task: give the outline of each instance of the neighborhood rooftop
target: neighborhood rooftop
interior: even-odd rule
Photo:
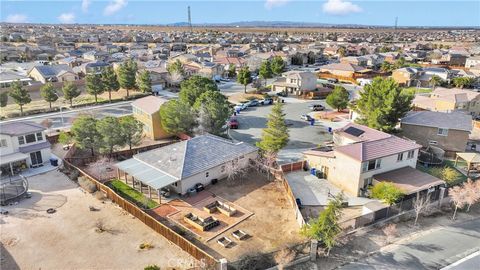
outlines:
[[[416,112],[411,112],[405,117],[401,121],[402,123],[407,124],[426,126],[433,127],[444,128],[456,130],[472,131],[472,116],[461,112],[453,112],[449,113],[430,111],[418,111]]]
[[[46,128],[39,124],[32,122],[27,121],[25,122],[17,122],[1,123],[0,126],[0,134],[11,135],[20,135],[28,133],[36,132],[46,130],[44,129]]]

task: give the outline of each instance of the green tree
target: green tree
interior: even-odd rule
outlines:
[[[61,131],[59,135],[58,140],[61,144],[66,145],[70,144],[73,140],[73,139],[67,132]]]
[[[190,134],[195,124],[195,115],[189,103],[177,100],[170,100],[162,105],[160,108],[160,114],[161,124],[163,128],[167,133],[175,135],[182,133]]]
[[[127,99],[129,96],[129,91],[134,89],[137,87],[136,84],[136,78],[137,68],[138,70],[137,63],[132,59],[130,59],[122,63],[118,69],[118,81],[121,87],[125,89],[126,89],[127,95]]]
[[[81,92],[73,82],[65,82],[62,88],[64,99],[69,100],[71,107],[73,104],[73,99],[77,97],[81,94]]]
[[[236,75],[236,66],[234,64],[230,64],[228,70],[228,77],[230,78],[234,78]]]
[[[264,60],[260,66],[259,71],[259,77],[265,80],[265,86],[268,78],[272,78],[272,72],[271,65],[270,61],[266,60],[265,62]]]
[[[0,107],[6,107],[8,102],[8,91],[7,91],[0,93]]]
[[[392,205],[402,198],[405,194],[402,190],[396,187],[393,183],[389,182],[380,182],[370,188],[371,195],[369,195],[373,198],[381,200],[390,205]]]
[[[445,181],[449,186],[451,186],[458,182],[458,181],[462,179],[461,176],[462,176],[456,169],[451,167],[446,166],[444,167],[435,167],[431,169],[430,173],[436,177],[441,179]]]
[[[131,151],[132,147],[140,144],[143,134],[143,124],[139,121],[135,119],[132,115],[131,115],[120,118],[120,124],[122,129],[122,133],[123,139],[126,145],[128,145]]]
[[[393,70],[394,68],[394,66],[390,63],[386,61],[382,62],[382,63],[380,67],[380,70],[384,72],[389,72]]]
[[[283,112],[283,103],[276,103],[272,108],[271,112],[268,116],[267,127],[263,130],[261,140],[260,142],[257,142],[257,147],[259,147],[262,151],[272,153],[278,153],[281,149],[287,145],[289,139],[288,128],[285,121],[285,115]]]
[[[284,71],[285,67],[285,63],[283,59],[279,56],[275,56],[272,60],[271,65],[271,69],[273,74],[278,75],[279,75]]]
[[[387,132],[392,132],[400,118],[404,117],[411,108],[411,104],[413,99],[413,95],[404,92],[392,78],[382,79],[384,78],[376,77],[371,84],[365,86],[363,91],[359,92],[360,97],[352,108],[361,116],[356,121],[361,124],[366,125],[372,128]]]
[[[96,119],[90,116],[81,116],[74,121],[71,129],[71,133],[73,138],[76,143],[76,146],[81,149],[88,149],[91,151],[91,155],[94,156],[94,150],[100,146],[102,142],[102,138],[96,127],[97,121]]]
[[[125,140],[123,134],[123,130],[119,120],[117,117],[107,116],[100,120],[96,124],[96,128],[101,138],[100,149],[100,153],[107,153],[111,156],[115,148],[123,146],[125,144]]]
[[[185,73],[184,68],[182,63],[177,59],[177,60],[169,64],[168,63],[167,69],[168,73],[172,75],[173,74],[179,74],[184,75]]]
[[[214,81],[210,79],[201,76],[195,75],[188,78],[190,79],[184,80],[181,84],[181,89],[179,94],[179,98],[182,102],[186,102],[192,107],[198,97],[199,97],[204,93],[208,91],[219,91],[218,87]]]
[[[137,84],[140,91],[144,93],[151,93],[152,91],[152,83],[149,71],[145,70],[141,72],[140,72],[137,78]]]
[[[316,60],[317,60],[317,56],[315,52],[311,51],[309,51],[307,55],[307,63],[310,64],[315,64]]]
[[[51,110],[52,106],[52,102],[54,102],[59,99],[56,91],[54,88],[52,83],[47,83],[41,87],[40,90],[41,97],[46,101],[49,102],[49,107]]]
[[[252,82],[251,73],[247,65],[246,67],[242,67],[239,72],[237,78],[237,82],[243,85],[244,87],[244,92],[247,93],[246,88],[248,84]]]
[[[218,135],[220,135],[224,132],[223,127],[230,116],[232,112],[226,97],[218,91],[207,91],[202,94],[196,101],[193,107],[198,113],[199,117],[198,119],[200,131]]]
[[[338,111],[345,109],[348,107],[349,99],[349,93],[344,87],[337,85],[332,92],[328,95],[326,99],[326,103],[337,110]]]
[[[346,49],[344,47],[340,47],[337,51],[337,54],[341,57],[345,57],[346,55]]]
[[[406,62],[404,57],[401,57],[395,62],[394,67],[396,69],[401,68],[407,66]]]
[[[368,50],[364,47],[363,46],[360,50],[360,54],[363,55],[367,55],[368,54]]]
[[[23,106],[30,103],[31,102],[31,98],[29,92],[25,89],[23,87],[19,81],[16,81],[12,83],[11,87],[11,91],[9,91],[9,96],[13,99],[15,103],[19,105],[21,113],[22,116],[23,114]]]
[[[304,236],[315,239],[321,241],[325,246],[327,252],[326,255],[328,256],[332,248],[336,245],[338,237],[342,230],[340,226],[339,221],[342,213],[341,213],[343,198],[343,194],[341,193],[328,202],[327,207],[322,211],[317,219],[312,219],[308,224],[303,226],[301,232]]]
[[[105,88],[100,74],[88,74],[85,79],[85,84],[87,93],[94,95],[95,101],[96,104],[98,102],[98,98],[97,96],[103,93],[104,93]]]
[[[102,71],[101,75],[101,79],[105,90],[108,91],[109,97],[109,102],[111,102],[111,95],[112,91],[116,92],[120,89],[120,85],[118,81],[117,75],[113,69],[113,67],[109,66]]]
[[[443,79],[440,77],[436,75],[434,75],[430,78],[429,83],[432,87],[434,90],[435,88],[435,87],[442,84],[443,83]]]
[[[453,85],[454,83],[455,87],[459,87],[463,89],[464,88],[470,88],[473,84],[474,80],[472,78],[466,77],[455,77],[457,78],[453,78]]]

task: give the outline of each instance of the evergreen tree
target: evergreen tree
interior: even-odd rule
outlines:
[[[140,145],[143,134],[143,124],[137,120],[131,115],[123,117],[120,119],[120,123],[122,130],[122,134],[124,142],[124,143],[128,145],[130,150],[132,149],[132,146]]]
[[[344,47],[340,47],[337,52],[340,57],[345,57],[346,55],[346,49]]]
[[[151,93],[152,91],[152,82],[150,77],[150,73],[146,70],[140,72],[137,78],[137,84],[140,91],[144,93]]]
[[[217,135],[220,135],[224,132],[223,127],[230,116],[232,112],[229,106],[229,103],[226,97],[218,91],[207,91],[200,96],[196,101],[194,105],[194,109],[198,112],[199,120],[203,125],[202,129],[206,132]]]
[[[77,97],[81,94],[81,92],[77,87],[76,85],[71,82],[65,82],[62,88],[64,99],[69,100],[71,107],[73,104],[73,99]]]
[[[360,96],[353,108],[360,116],[356,121],[359,123],[381,131],[390,132],[394,129],[400,118],[404,117],[411,108],[411,104],[413,99],[413,95],[404,92],[392,78],[382,79],[384,78],[376,77],[371,84],[365,86],[363,91],[359,92]]]
[[[348,107],[349,99],[349,93],[344,87],[337,85],[332,92],[328,95],[326,99],[326,103],[338,111],[340,111],[347,108]]]
[[[96,122],[96,129],[100,136],[101,140],[99,147],[101,153],[107,153],[111,156],[115,148],[123,146],[125,143],[124,135],[122,127],[120,123],[119,118],[111,116],[107,116],[102,119]]]
[[[6,107],[8,102],[8,91],[7,91],[0,93],[0,107]]]
[[[95,99],[95,103],[98,103],[97,96],[103,93],[105,89],[105,88],[103,84],[102,78],[100,74],[88,74],[85,79],[85,84],[87,93],[94,95]]]
[[[229,66],[228,73],[228,77],[230,78],[234,78],[236,75],[236,66],[234,64],[230,64]]]
[[[212,80],[198,75],[194,75],[189,78],[181,83],[181,89],[179,95],[179,99],[183,102],[187,102],[191,107],[195,103],[196,99],[205,92],[210,91],[219,91],[216,83]]]
[[[175,74],[185,75],[185,73],[184,68],[182,63],[177,59],[177,60],[169,64],[168,63],[167,70],[170,75]]]
[[[130,59],[121,64],[118,70],[118,81],[121,87],[127,90],[127,99],[129,96],[129,90],[135,89],[136,87],[136,78],[137,68],[138,70],[137,63],[132,59]]]
[[[267,128],[263,129],[261,141],[256,144],[263,151],[269,153],[278,153],[281,149],[287,145],[289,139],[288,128],[285,121],[285,115],[283,112],[283,103],[276,103],[272,108],[272,112],[268,116]]]
[[[120,84],[119,84],[117,76],[115,72],[111,66],[109,66],[103,70],[101,74],[101,79],[105,90],[108,91],[109,97],[109,102],[111,102],[111,92],[117,92],[120,88]]]
[[[318,240],[324,244],[327,251],[326,255],[329,256],[330,250],[336,245],[338,237],[342,230],[339,223],[339,220],[341,216],[341,211],[343,198],[343,194],[340,193],[333,199],[329,201],[326,208],[322,211],[317,219],[314,219],[308,223],[308,225],[303,226],[301,233],[306,236]]]
[[[265,86],[268,78],[272,78],[272,71],[270,61],[266,60],[268,61],[263,61],[261,65],[260,64],[259,73],[260,78],[264,79],[265,81]]]
[[[246,89],[247,85],[252,82],[251,74],[249,69],[248,66],[244,66],[246,67],[242,67],[239,72],[237,78],[237,82],[243,85],[244,85],[244,90],[245,94],[247,92]]]
[[[52,102],[54,102],[59,99],[56,91],[54,88],[52,83],[47,83],[41,87],[40,90],[41,97],[46,101],[49,102],[49,107],[51,110],[52,106]]]
[[[195,115],[189,103],[177,100],[170,100],[162,105],[160,108],[160,114],[161,124],[164,130],[168,133],[174,135],[182,133],[190,134],[195,124]]]
[[[443,79],[437,75],[434,75],[430,78],[429,83],[432,87],[434,89],[435,89],[437,85],[438,86],[442,84],[443,83]]]
[[[94,156],[94,149],[99,148],[102,142],[102,138],[100,134],[97,129],[97,120],[90,116],[81,116],[74,121],[71,129],[71,133],[73,138],[76,143],[76,146],[81,149],[88,149],[91,151],[91,155]]]
[[[13,82],[11,86],[11,91],[9,92],[9,96],[13,99],[15,103],[19,105],[21,113],[22,116],[23,114],[23,106],[30,103],[31,102],[31,98],[29,92],[25,89],[23,87],[19,81],[18,80],[14,82]]]
[[[285,67],[285,63],[283,59],[279,56],[275,56],[272,60],[271,67],[272,73],[276,75],[279,75],[284,71]]]
[[[453,85],[454,83],[455,87],[459,87],[463,89],[464,88],[470,88],[473,84],[474,80],[472,78],[466,77],[455,77],[457,78],[453,78]]]

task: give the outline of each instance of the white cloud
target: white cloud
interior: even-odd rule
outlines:
[[[352,3],[352,2],[341,0],[327,0],[327,2],[323,4],[323,11],[330,14],[335,15],[345,15],[351,13],[355,13],[362,12],[362,8],[357,5]]]
[[[273,8],[282,6],[286,4],[286,3],[291,0],[266,0],[265,4],[265,8],[269,10]]]
[[[10,16],[9,14],[5,20],[5,22],[10,23],[24,23],[28,22],[28,17],[26,15],[22,14],[11,14]]]
[[[105,16],[109,16],[119,11],[127,5],[127,0],[112,0],[105,8],[103,13]]]
[[[91,0],[82,0],[81,6],[82,10],[84,13],[88,12],[89,7],[91,3]]]
[[[75,19],[75,14],[73,13],[62,13],[58,18],[59,21],[64,24],[69,24],[74,23]]]

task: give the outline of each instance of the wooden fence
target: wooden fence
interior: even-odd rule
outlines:
[[[66,168],[78,171],[80,175],[85,177],[92,181],[96,185],[97,189],[103,192],[107,197],[118,205],[123,209],[134,216],[156,232],[160,234],[168,240],[176,245],[196,259],[201,260],[208,265],[214,265],[218,264],[218,260],[185,238],[147,213],[135,205],[123,198],[110,188],[93,177],[86,172],[64,159],[64,165]]]
[[[281,181],[286,191],[286,194],[289,200],[292,205],[295,212],[295,216],[296,220],[300,227],[301,227],[305,224],[305,220],[300,210],[300,206],[299,206],[292,190],[288,182],[285,177],[284,173],[298,170],[302,170],[304,166],[304,161],[301,161],[288,164],[286,164],[280,165],[281,173],[277,174],[276,178]]]

